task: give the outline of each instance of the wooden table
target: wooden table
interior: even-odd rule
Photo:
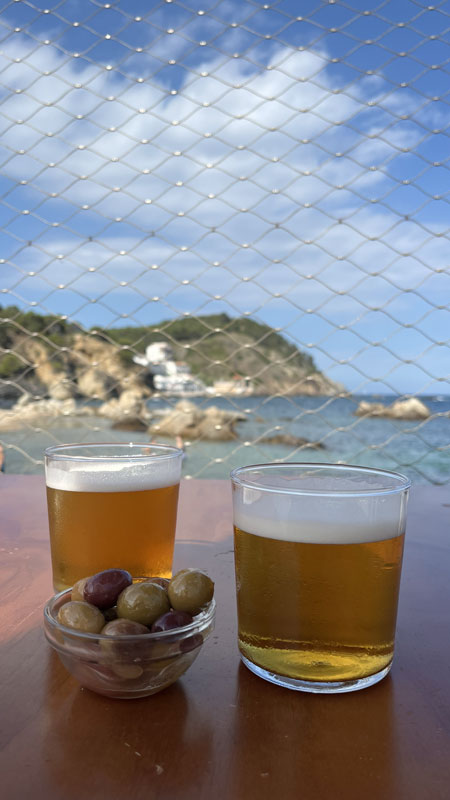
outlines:
[[[40,476],[1,476],[0,481],[0,582],[2,613],[0,620],[0,793],[5,800],[25,799],[68,800],[176,799],[269,800],[363,800],[437,800],[450,798],[450,494],[445,488],[419,487],[412,491],[399,616],[395,664],[389,677],[370,689],[345,695],[321,696],[289,691],[260,680],[240,664],[236,643],[230,492],[227,481],[185,481],[182,487],[175,567],[191,565],[206,568],[215,580],[218,605],[216,628],[193,667],[177,684],[150,698],[130,701],[110,700],[83,689],[70,677],[44,639],[41,623],[43,601],[52,593],[44,486]]]

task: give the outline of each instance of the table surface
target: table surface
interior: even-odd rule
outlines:
[[[2,609],[0,621],[0,766],[2,798],[13,800],[32,796],[49,800],[109,800],[217,798],[221,800],[355,799],[436,800],[450,798],[450,495],[444,487],[417,487],[411,492],[398,623],[396,657],[390,676],[374,687],[346,695],[322,696],[290,691],[258,679],[240,663],[236,642],[230,488],[227,481],[192,480],[182,482],[174,568],[190,565],[206,569],[216,582],[217,613],[216,628],[190,671],[173,686],[152,697],[132,701],[108,699],[81,688],[65,670],[42,636],[42,606],[52,591],[44,483],[40,476],[2,476],[0,480],[0,582]]]

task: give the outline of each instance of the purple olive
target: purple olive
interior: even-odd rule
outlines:
[[[151,627],[151,632],[161,632],[183,627],[189,624],[193,621],[193,617],[189,613],[182,611],[169,611],[158,618]]]
[[[121,569],[107,569],[96,574],[88,578],[84,587],[84,597],[85,601],[90,603],[100,609],[106,609],[114,606],[119,595],[125,588],[132,584],[132,577],[128,571]]]
[[[149,632],[149,628],[137,622],[126,619],[114,619],[106,624],[101,631],[102,635],[115,636],[147,635]]]
[[[181,653],[186,653],[196,649],[203,644],[203,637],[201,633],[198,633],[181,640],[179,644],[179,648]]]
[[[149,629],[140,623],[125,619],[116,619],[107,623],[101,630],[101,634],[108,637],[108,639],[100,639],[100,646],[107,662],[116,664],[118,662],[123,665],[128,663],[132,664],[137,659],[144,658],[148,651]],[[130,635],[135,638],[129,639]]]

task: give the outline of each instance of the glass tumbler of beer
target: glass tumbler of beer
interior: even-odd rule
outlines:
[[[134,576],[171,576],[179,486],[183,453],[180,449],[168,445],[109,443],[105,444],[70,444],[51,447],[45,451],[45,466],[50,538],[54,588],[57,592],[70,587],[78,580],[108,568],[125,568]]]
[[[320,463],[277,463],[243,467],[232,471],[235,553],[239,649],[243,663],[259,677],[292,689],[320,693],[333,693],[357,690],[374,684],[387,675],[392,663],[405,528],[409,480],[402,475],[378,469]]]

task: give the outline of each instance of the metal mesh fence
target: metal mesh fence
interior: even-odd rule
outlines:
[[[418,481],[444,483],[450,478],[449,276],[449,2],[426,5],[415,0],[334,2],[280,0],[276,2],[148,0],[32,2],[18,0],[2,4],[0,20],[1,170],[0,297],[0,434],[7,472],[39,471],[43,446],[60,441],[184,438],[186,476],[225,476],[234,465],[272,460],[343,461],[404,470]]]

